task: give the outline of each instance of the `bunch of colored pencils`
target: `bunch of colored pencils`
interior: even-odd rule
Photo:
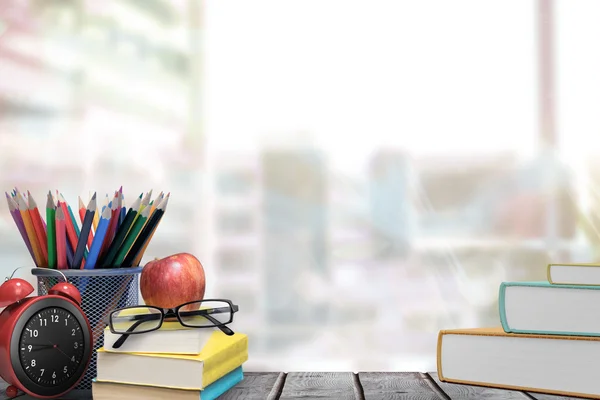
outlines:
[[[9,210],[36,266],[57,269],[78,269],[123,268],[139,266],[145,251],[154,234],[167,207],[170,195],[161,193],[151,201],[152,191],[140,194],[127,209],[124,204],[122,186],[110,200],[107,193],[102,207],[98,207],[96,193],[92,195],[86,207],[80,196],[78,208],[80,227],[71,207],[57,190],[55,197],[48,191],[46,206],[46,221],[42,218],[36,202],[30,192],[22,193],[16,188],[10,193],[6,193]]]

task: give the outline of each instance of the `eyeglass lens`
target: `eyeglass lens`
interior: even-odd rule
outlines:
[[[139,306],[115,311],[111,314],[110,318],[113,330],[117,333],[136,333],[151,331],[156,329],[162,324],[162,312],[159,310],[151,307]]]
[[[205,301],[200,301],[188,304],[183,306],[178,309],[178,315],[184,325],[195,327],[204,327],[215,326],[231,323],[233,318],[232,309],[229,303],[223,301],[207,300]]]

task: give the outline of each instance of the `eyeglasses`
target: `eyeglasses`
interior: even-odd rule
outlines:
[[[233,314],[238,311],[238,306],[233,304],[230,300],[220,299],[207,299],[205,300],[188,302],[171,309],[164,309],[152,306],[134,306],[118,309],[111,312],[109,316],[109,329],[114,334],[123,334],[111,347],[116,348],[121,347],[129,335],[145,333],[157,330],[161,327],[165,319],[170,320],[177,319],[182,326],[193,328],[204,328],[217,327],[227,335],[235,334],[231,329],[225,326],[233,321]]]

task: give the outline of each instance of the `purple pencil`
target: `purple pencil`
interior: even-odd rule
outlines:
[[[26,232],[22,218],[17,204],[14,200],[9,194],[5,192],[8,204],[9,209],[15,223],[30,253],[32,258],[35,260],[34,254],[32,250],[30,242]]]

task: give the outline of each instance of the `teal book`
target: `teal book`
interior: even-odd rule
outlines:
[[[554,285],[544,281],[539,282],[504,282],[500,285],[499,298],[499,310],[502,327],[505,332],[512,333],[582,336],[600,336],[600,286],[572,285]]]
[[[165,399],[174,400],[214,400],[242,381],[243,379],[243,371],[241,366],[240,366],[209,385],[204,390],[189,390],[160,387],[136,385],[107,382],[98,382],[94,379],[92,383],[92,394],[94,400],[161,400]]]

